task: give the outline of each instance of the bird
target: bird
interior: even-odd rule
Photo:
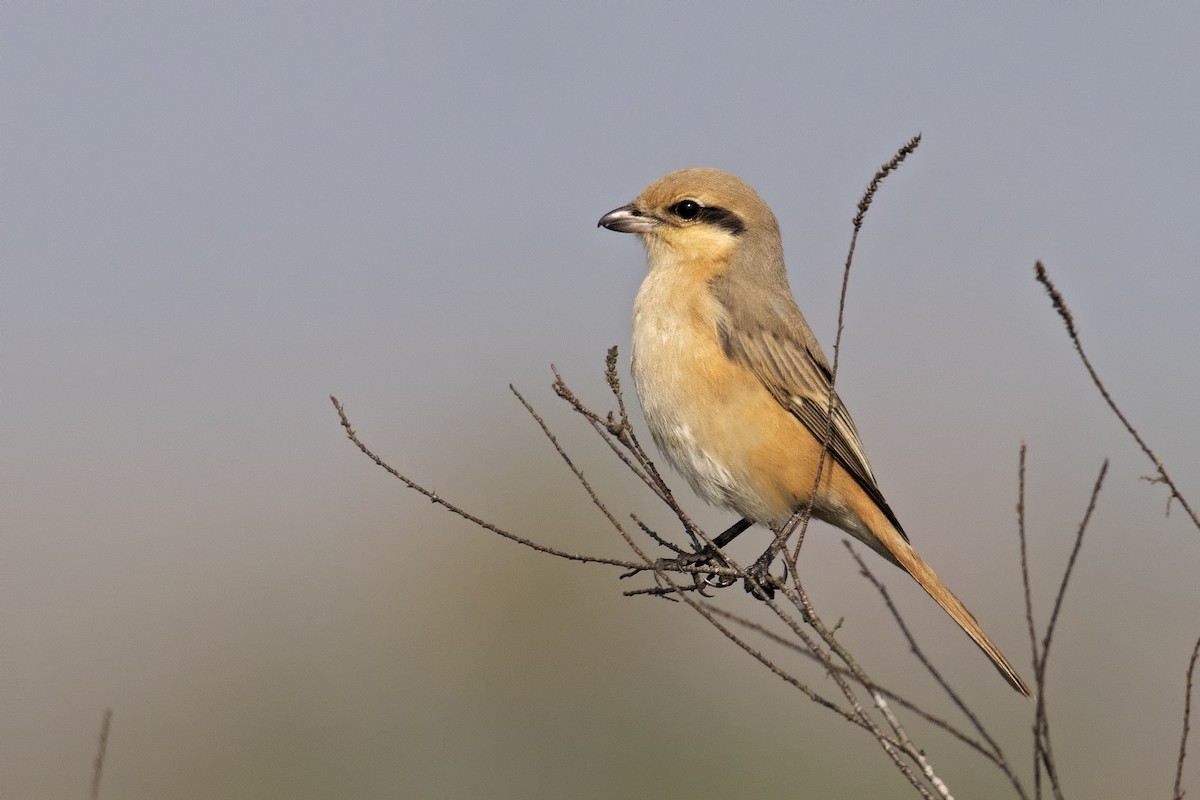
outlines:
[[[727,533],[735,534],[758,522],[778,535],[792,515],[807,505],[813,516],[846,532],[907,573],[956,621],[1016,691],[1032,697],[1030,688],[969,611],[916,552],[878,486],[852,417],[832,388],[833,374],[819,343],[796,302],[787,277],[780,228],[772,210],[746,181],[719,169],[691,167],[672,172],[647,186],[633,201],[602,215],[597,226],[639,236],[644,247],[648,269],[633,306],[632,374],[646,423],[659,450],[701,499],[743,516]],[[763,553],[767,567],[776,552]]]

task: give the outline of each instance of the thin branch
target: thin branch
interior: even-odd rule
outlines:
[[[686,551],[661,536],[642,521],[637,515],[631,514],[631,518],[643,533],[660,545],[674,552],[678,555],[684,555]]]
[[[846,710],[821,695],[785,671],[714,617],[705,604],[688,595],[687,588],[675,583],[668,572],[735,574],[743,579],[747,572],[722,553],[730,569],[672,564],[669,571],[647,555],[597,496],[590,484],[565,452],[542,418],[514,387],[514,392],[596,505],[639,558],[637,562],[580,555],[541,545],[504,530],[469,513],[404,475],[388,464],[361,441],[352,426],[343,406],[335,397],[331,399],[349,439],[370,459],[409,488],[425,496],[435,503],[480,527],[538,551],[585,563],[601,563],[637,570],[652,569],[659,581],[669,586],[674,595],[699,613],[725,636],[781,678],[816,702],[871,732],[899,769],[923,796],[932,800],[932,796],[920,785],[919,780],[899,756],[900,744],[886,736],[862,713],[862,709],[852,702],[852,710]],[[776,606],[775,611],[796,628],[796,624]],[[700,532],[706,542],[712,542]],[[583,406],[576,400],[573,405]]]
[[[567,402],[574,410],[585,418],[614,454],[667,505],[684,526],[685,531],[698,550],[702,546],[698,538],[698,528],[675,498],[670,488],[636,437],[626,411],[620,382],[616,371],[617,347],[613,346],[606,353],[606,381],[618,404],[620,416],[618,420],[610,413],[604,418],[586,406],[565,383],[555,366],[551,364],[551,370],[555,377],[552,387],[558,396]],[[629,455],[621,451],[617,444],[625,448]]]
[[[949,792],[930,767],[919,750],[912,745],[907,735],[859,665],[818,618],[799,580],[797,562],[812,514],[812,499],[817,496],[834,434],[834,412],[839,402],[835,388],[844,325],[849,276],[858,237],[866,214],[882,181],[904,161],[918,146],[921,138],[919,134],[907,143],[876,173],[859,203],[853,222],[853,231],[845,265],[839,301],[838,323],[834,346],[834,357],[828,390],[826,416],[828,422],[809,500],[800,507],[777,533],[770,548],[781,548],[792,578],[792,590],[784,592],[826,644],[847,666],[858,681],[869,688],[879,710],[902,743],[901,747],[918,766],[931,785],[944,797],[949,797]],[[927,791],[907,769],[906,765],[900,769],[923,796]],[[848,700],[858,707],[850,686],[846,683],[842,688]],[[779,615],[777,605],[764,594],[762,598]],[[784,546],[794,534],[796,538],[794,546],[788,548]],[[883,745],[882,733],[872,726],[875,735]],[[890,756],[900,764],[894,752],[885,746]],[[793,631],[798,635],[804,635],[798,630]]]
[[[698,613],[727,638],[765,666],[776,675],[798,689],[816,703],[836,712],[851,721],[864,726],[869,726],[869,721],[861,719],[861,715],[851,714],[814,691],[805,684],[781,669],[771,660],[720,622],[707,608],[708,604],[697,601],[687,593],[686,588],[675,583],[666,569],[658,562],[653,561],[624,530],[611,515],[608,515],[611,523],[617,528],[628,544],[645,564],[650,565],[659,580],[667,584],[677,597]],[[580,481],[584,482],[583,476],[572,464],[571,467]]]
[[[811,496],[816,498],[834,435],[834,418],[835,410],[840,401],[836,393],[835,386],[840,364],[841,345],[845,327],[845,313],[850,273],[859,235],[866,215],[883,180],[900,166],[904,161],[920,144],[922,134],[917,134],[896,152],[874,175],[859,203],[852,224],[852,234],[843,271],[842,283],[839,296],[838,315],[826,409],[827,427],[816,470]],[[935,773],[922,753],[912,743],[908,735],[877,690],[870,692],[876,706],[902,743],[905,750],[920,768],[923,775],[943,798],[950,798],[949,790]],[[797,575],[796,564],[806,533],[812,510],[810,500],[801,511],[799,520],[794,519],[788,524],[799,528],[795,546],[791,549],[790,560],[793,575]],[[828,641],[856,676],[866,677],[849,659],[849,655],[830,635]],[[819,627],[823,640],[826,635]]]
[[[955,691],[923,651],[892,598],[886,586],[870,569],[856,549],[847,541],[843,541],[844,546],[857,564],[862,575],[875,587],[909,645],[911,651],[990,747],[990,752],[980,745],[976,747],[980,753],[995,764],[1007,777],[1020,797],[1028,797],[1018,777],[1009,765],[1000,746],[959,693]]]
[[[610,412],[607,418],[602,418],[582,403],[567,386],[553,363],[550,368],[555,378],[552,388],[559,397],[569,403],[575,411],[583,415],[609,448],[640,480],[657,493],[661,491],[661,483],[657,475],[647,470],[635,450],[633,459],[617,445],[624,445],[628,448],[626,437],[632,435],[625,426],[624,411],[619,422]]]
[[[840,360],[841,344],[845,326],[845,311],[850,273],[857,242],[865,217],[883,180],[900,166],[907,157],[919,146],[922,136],[918,133],[903,146],[876,172],[859,202],[852,223],[852,233],[843,272],[838,308],[838,318],[834,344],[826,411],[827,429],[816,469],[812,493],[813,498],[818,493],[825,464],[834,434],[834,411],[838,401],[835,389]],[[804,540],[811,515],[811,503],[806,503],[789,521],[787,530],[798,528],[796,545],[791,549],[789,564],[794,574],[799,552]]]
[[[1055,600],[1049,621],[1042,639],[1040,657],[1035,657],[1036,705],[1034,728],[1034,746],[1035,770],[1044,769],[1049,780],[1051,790],[1057,800],[1062,800],[1061,786],[1053,753],[1047,706],[1047,687],[1046,676],[1049,652],[1069,581],[1072,575],[1084,536],[1097,502],[1109,464],[1107,458],[1103,463],[1091,493],[1086,511],[1077,531],[1073,545]],[[1035,785],[1040,793],[1040,781],[1035,780]]]
[[[89,796],[91,800],[98,800],[99,796],[101,779],[104,765],[112,717],[112,708],[106,708],[102,716],[102,722],[97,744],[97,750],[93,766],[91,787]]]
[[[1193,649],[1186,676],[1183,727],[1177,761],[1174,785],[1174,800],[1183,800],[1185,791],[1182,787],[1182,779],[1184,766],[1186,758],[1186,747],[1190,731],[1190,719],[1194,672],[1200,652],[1200,639],[1198,639]]]
[[[394,477],[411,489],[427,497],[431,502],[472,523],[479,527],[534,550],[569,560],[585,563],[597,563],[629,568],[641,566],[636,563],[623,560],[574,553],[543,545],[505,530],[470,513],[445,499],[436,493],[402,474],[367,447],[359,438],[348,418],[346,411],[337,398],[331,395],[330,397],[348,437],[361,452]]]
[[[876,192],[884,179],[900,165],[920,144],[922,134],[918,133],[899,149],[892,159],[883,165],[873,178],[858,205],[858,211],[853,220],[853,226],[856,234],[861,228],[866,213],[870,206]]]
[[[1030,642],[1032,661],[1036,673],[1040,659],[1036,633],[1036,627],[1033,616],[1031,582],[1029,567],[1025,513],[1026,463],[1027,445],[1022,441],[1019,453],[1018,488],[1018,501],[1017,506],[1018,532],[1020,547],[1020,562],[1024,595],[1025,614]]]
[[[1020,548],[1020,561],[1024,594],[1025,615],[1030,643],[1031,655],[1038,695],[1043,694],[1043,687],[1039,679],[1040,671],[1040,653],[1037,640],[1036,627],[1033,614],[1031,582],[1029,566],[1025,512],[1026,462],[1026,444],[1022,442],[1019,453],[1017,517]],[[1033,745],[1034,773],[1034,795],[1037,800],[1042,799],[1042,770],[1040,764],[1040,732],[1035,711],[1035,725]]]
[[[1042,641],[1040,664],[1044,678],[1045,665],[1052,639],[1064,601],[1066,589],[1073,572],[1082,543],[1084,535],[1096,506],[1109,464],[1109,460],[1105,458],[1093,487],[1085,513],[1077,531],[1073,545],[1055,600],[1052,612]]]
[[[609,510],[596,493],[590,483],[564,450],[541,416],[536,411],[516,389],[510,385],[510,389],[537,423],[547,438],[587,493],[595,506],[641,558],[644,566],[652,563],[644,553],[635,545],[631,536]],[[639,565],[635,563],[629,568],[638,569]]]
[[[921,775],[933,774],[926,762],[893,715],[883,715],[898,738],[891,739],[867,716],[855,694],[852,685],[841,677],[826,653],[816,647],[798,623],[783,611],[771,597],[764,596],[759,598],[800,638],[815,652],[820,655],[829,675],[833,678],[856,713],[866,724],[869,730],[897,767],[923,797],[931,797],[916,775],[898,756],[902,751],[923,769]],[[851,654],[837,639],[816,613],[797,576],[793,573],[792,586],[782,588],[783,595],[799,609],[808,625],[813,628],[832,653],[838,656],[855,680],[869,691],[874,701],[878,698],[878,688]],[[953,800],[947,795],[942,795],[947,800]]]
[[[829,654],[818,648],[801,626],[774,601],[764,595],[765,603],[817,657],[839,686],[851,707],[849,713],[826,699],[817,702],[855,720],[872,734],[912,785],[924,796],[931,797],[899,755],[903,751],[922,767],[922,774],[932,774],[927,762],[915,747],[907,747],[888,737],[867,717],[854,695],[852,687],[841,677]],[[784,671],[708,613],[710,605],[696,600],[689,595],[697,586],[686,587],[676,584],[667,573],[682,571],[678,563],[672,564],[670,570],[665,569],[660,561],[653,564],[657,580],[667,585],[652,593],[671,596],[686,603],[703,616],[729,639],[790,683],[815,699],[813,691]],[[820,621],[793,572],[794,590],[784,592],[832,650],[847,666],[861,684],[873,688],[873,684],[850,655]],[[622,422],[612,425],[611,417],[599,426],[600,416],[586,407],[565,385],[556,373],[555,391],[594,424],[599,433],[617,438],[626,449],[638,447],[635,441],[621,437],[621,433],[628,427],[622,406]],[[697,528],[693,531],[731,567],[733,572],[744,580],[754,578],[730,558]],[[613,367],[616,350],[609,350],[607,375],[613,392],[619,395],[619,383]],[[628,537],[627,542],[640,556],[650,560]],[[635,459],[649,461],[643,453],[635,453]],[[902,728],[896,728],[898,737],[907,738]],[[662,481],[655,470],[655,479]]]
[[[717,609],[709,603],[698,601],[683,592],[684,587],[675,586],[664,572],[664,578],[678,591],[680,598],[703,617],[727,638],[765,666],[772,672],[794,688],[799,690],[815,703],[832,711],[847,720],[869,731],[871,725],[860,715],[848,711],[819,693],[779,667],[761,651],[753,647],[716,618]]]
[[[779,668],[773,661],[751,646],[718,621],[709,610],[709,604],[698,602],[681,591],[680,598],[700,614],[724,635],[782,679],[803,692],[813,700],[870,732],[901,773],[925,800],[933,800],[933,797],[901,757],[901,750],[911,757],[921,757],[916,749],[888,737],[866,715],[853,696],[844,680],[840,680],[831,668],[830,672],[850,701],[853,712],[849,712],[822,697],[792,676]],[[818,650],[809,642],[806,634],[800,634],[806,643],[821,655],[823,663],[827,663],[828,655]],[[775,607],[776,613],[781,613],[774,601],[767,598],[768,605]],[[947,794],[943,794],[943,800],[954,800]],[[670,583],[670,577],[662,572],[662,577]]]
[[[953,800],[950,790],[935,772],[923,752],[916,747],[882,695],[881,691],[877,690],[871,693],[876,706],[897,735],[904,750],[916,762],[924,776],[944,800]]]
[[[778,645],[819,663],[836,674],[857,681],[857,677],[847,668],[835,665],[831,668],[822,662],[820,656],[758,623],[750,619],[713,605],[708,606],[712,612],[760,635]],[[981,743],[947,721],[930,713],[892,690],[877,686],[874,690],[881,693],[887,700],[898,704],[906,710],[920,717],[932,725],[942,730],[989,760],[996,761],[996,756]],[[863,686],[870,691],[872,687]]]
[[[1039,260],[1035,265],[1036,278],[1045,288],[1055,309],[1064,322],[1069,336],[1087,372],[1106,403],[1154,466],[1157,473],[1156,477],[1147,479],[1152,482],[1165,484],[1170,489],[1170,498],[1178,502],[1188,515],[1196,528],[1200,531],[1200,518],[1184,497],[1158,457],[1118,406],[1092,365],[1084,350],[1072,315],[1062,295],[1053,284],[1043,263]]]

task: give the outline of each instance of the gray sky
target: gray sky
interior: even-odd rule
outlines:
[[[828,349],[854,206],[876,168],[918,131],[924,143],[876,197],[855,257],[840,380],[884,491],[920,549],[1028,674],[1014,535],[1017,447],[1028,442],[1036,599],[1043,614],[1102,458],[1113,464],[1068,603],[1052,675],[1060,760],[1077,796],[1130,797],[1171,786],[1186,657],[1199,627],[1200,535],[1141,476],[1150,469],[1090,387],[1031,269],[1042,258],[1073,309],[1097,368],[1195,504],[1200,502],[1199,292],[1200,11],[1182,4],[992,8],[944,4],[661,4],[7,5],[0,11],[0,285],[5,495],[0,588],[3,699],[0,796],[38,798],[84,793],[102,708],[115,708],[106,797],[697,797],[754,785],[761,796],[890,796],[904,791],[872,741],[807,704],[680,608],[622,597],[614,574],[542,558],[467,527],[391,482],[346,442],[326,396],[339,395],[364,438],[397,466],[488,518],[564,548],[621,555],[623,550],[506,389],[515,382],[547,415],[623,513],[658,514],[548,391],[550,362],[601,406],[604,348],[628,345],[630,306],[645,267],[636,240],[595,228],[596,219],[666,172],[688,165],[721,166],[749,180],[778,214],[794,290]],[[860,584],[830,529],[819,529],[802,564],[815,598],[876,669],[933,698],[867,588]],[[1025,759],[1028,711],[921,592],[879,563],[915,627],[991,718],[1014,758]],[[960,796],[1007,796],[966,754],[921,729]],[[691,500],[696,517],[718,530],[730,517]]]

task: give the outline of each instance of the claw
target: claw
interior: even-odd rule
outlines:
[[[723,575],[715,573],[707,573],[702,575],[702,579],[706,586],[717,588],[726,588],[736,583],[736,577],[728,575]]]
[[[747,575],[744,581],[745,591],[760,600],[772,600],[776,589],[782,589],[788,574],[787,564],[783,561],[783,575],[776,577],[770,573],[770,568],[778,551],[773,547],[764,552],[747,571]]]

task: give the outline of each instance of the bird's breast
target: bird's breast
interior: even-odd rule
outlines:
[[[743,367],[730,360],[722,349],[717,324],[721,310],[704,280],[691,278],[680,270],[658,269],[647,275],[635,302],[633,326],[633,376],[648,427],[657,445],[675,469],[683,475],[695,492],[708,502],[730,508],[759,521],[773,520],[786,511],[786,501],[766,496],[753,478],[756,437],[752,426],[745,425],[746,415],[756,413],[756,404],[775,403],[763,386]]]

